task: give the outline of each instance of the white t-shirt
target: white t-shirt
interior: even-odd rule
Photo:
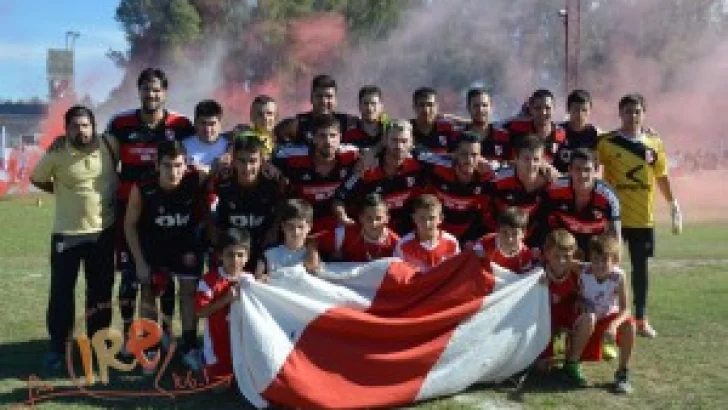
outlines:
[[[188,165],[205,170],[209,170],[214,161],[226,152],[228,147],[229,141],[225,138],[221,136],[213,143],[204,142],[198,136],[192,136],[183,140],[182,142],[187,152]]]
[[[291,267],[303,264],[305,258],[306,252],[305,248],[293,251],[289,249],[284,245],[280,245],[269,249],[264,252],[267,271],[269,274],[277,269]]]
[[[618,267],[613,270],[606,279],[600,283],[592,272],[590,265],[586,265],[582,271],[581,280],[583,297],[591,304],[598,319],[600,319],[611,314],[619,311],[619,289],[620,283],[624,283],[625,273]]]

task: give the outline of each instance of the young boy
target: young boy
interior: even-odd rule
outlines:
[[[227,138],[221,136],[221,131],[223,110],[221,106],[217,101],[211,100],[203,100],[196,105],[195,109],[194,124],[196,135],[188,137],[182,141],[187,153],[187,157],[188,165],[205,172],[209,173],[218,160],[227,152],[230,142]]]
[[[222,255],[222,266],[203,275],[197,287],[195,308],[197,317],[203,319],[204,333],[203,357],[207,376],[214,381],[219,377],[229,376],[233,374],[228,316],[230,304],[239,297],[239,282],[244,275],[249,273],[244,270],[250,254],[251,240],[249,232],[243,229],[231,228],[222,234],[218,243],[218,248]]]
[[[318,248],[325,260],[336,260],[348,262],[366,262],[385,257],[391,257],[399,239],[398,235],[388,228],[389,217],[388,208],[382,197],[378,194],[372,193],[365,197],[359,217],[359,225],[338,226],[334,231],[326,231],[317,238]]]
[[[309,273],[314,273],[321,268],[320,258],[313,241],[308,240],[313,221],[313,207],[306,201],[299,199],[288,199],[280,206],[278,218],[280,222],[283,235],[283,244],[268,249],[264,252],[262,260],[258,261],[255,273],[256,280],[266,281],[270,273],[279,269],[303,264]]]
[[[460,249],[458,241],[455,237],[439,228],[443,218],[441,202],[434,195],[424,194],[415,198],[412,203],[413,219],[415,226],[415,232],[410,233],[400,239],[395,248],[393,255],[414,266],[423,274],[443,261],[459,253]]]
[[[574,372],[566,371],[572,375],[580,375],[578,359],[587,360],[602,360],[602,341],[615,341],[619,347],[619,364],[615,375],[614,388],[617,393],[630,393],[632,389],[628,375],[628,366],[634,341],[636,328],[634,320],[630,316],[625,275],[619,266],[621,246],[618,239],[610,235],[603,235],[592,239],[590,245],[591,263],[584,266],[581,276],[581,292],[585,308],[576,323],[583,322],[584,326],[575,330],[570,356],[567,362]]]
[[[478,255],[484,268],[490,269],[490,264],[496,264],[517,274],[521,274],[530,270],[534,265],[534,261],[539,257],[538,249],[531,249],[523,243],[528,222],[528,214],[515,207],[508,207],[498,216],[497,225],[497,233],[488,234],[477,240],[473,247],[474,252]]]

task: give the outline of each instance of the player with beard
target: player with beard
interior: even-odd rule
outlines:
[[[116,220],[119,236],[117,246],[117,269],[121,271],[122,279],[119,288],[119,305],[126,335],[134,315],[138,285],[135,268],[124,237],[122,226],[129,196],[132,186],[154,171],[158,144],[163,141],[180,141],[195,134],[195,130],[189,119],[165,108],[168,86],[167,76],[161,69],[147,68],[138,76],[137,85],[141,104],[140,108],[123,112],[112,117],[107,128],[107,133],[117,141],[120,151],[120,181],[117,196],[117,211]]]
[[[288,184],[287,192],[289,197],[302,199],[312,205],[314,211],[313,218],[312,234],[334,229],[339,218],[335,216],[332,206],[335,192],[349,175],[359,156],[359,150],[354,146],[340,143],[340,126],[337,119],[332,115],[318,116],[313,125],[314,136],[311,145],[288,145],[280,147],[273,155],[272,162],[286,180]]]
[[[56,139],[34,168],[30,180],[34,186],[55,196],[55,212],[50,259],[51,271],[46,325],[50,338],[50,348],[44,360],[44,371],[56,371],[63,367],[67,340],[72,337],[75,309],[75,288],[81,263],[84,267],[87,313],[98,308],[98,313],[86,316],[86,334],[92,339],[96,332],[111,325],[111,309],[100,307],[111,303],[114,280],[114,200],[117,181],[116,171],[118,148],[104,136],[96,134],[96,126],[93,112],[84,106],[72,106],[64,115],[65,135]]]
[[[468,131],[463,134],[457,143],[455,151],[450,156],[428,155],[421,155],[419,159],[425,166],[424,172],[428,181],[426,192],[435,195],[442,204],[443,216],[442,229],[458,238],[461,244],[476,240],[486,233],[487,229],[483,222],[490,210],[487,199],[487,191],[489,183],[493,176],[493,172],[485,173],[479,172],[478,165],[481,150],[480,137],[473,132]]]
[[[361,148],[370,148],[378,144],[382,141],[386,126],[386,116],[383,110],[382,97],[382,93],[379,87],[370,85],[362,87],[359,92],[358,98],[360,115],[356,127],[346,130],[342,136],[341,143],[351,144]]]
[[[498,125],[497,130],[498,135],[497,140],[502,141],[508,141],[511,148],[507,154],[507,159],[514,160],[516,155],[516,147],[520,145],[520,140],[530,135],[534,135],[542,139],[544,159],[546,164],[552,164],[556,155],[566,139],[566,131],[552,121],[554,97],[550,90],[539,89],[532,94],[528,101],[528,117],[520,117],[510,120]]]
[[[400,235],[408,233],[412,230],[412,222],[410,210],[411,200],[422,193],[426,182],[426,176],[421,162],[413,156],[413,148],[412,127],[410,121],[400,120],[393,120],[389,124],[383,146],[383,150],[376,155],[377,166],[371,168],[357,167],[355,171],[336,192],[336,198],[335,213],[341,224],[351,223],[350,215],[358,215],[360,210],[356,205],[362,202],[366,195],[373,193],[381,195],[389,208],[390,216],[390,228]]]
[[[357,118],[351,115],[335,111],[337,103],[337,85],[335,80],[331,76],[323,74],[315,77],[312,82],[310,101],[312,105],[311,111],[297,114],[295,117],[285,119],[276,126],[274,132],[278,143],[287,143],[304,144],[312,142],[315,132],[315,123],[317,118],[322,116],[331,115],[336,119],[339,127],[339,134],[342,135],[349,129],[355,127],[357,123]]]

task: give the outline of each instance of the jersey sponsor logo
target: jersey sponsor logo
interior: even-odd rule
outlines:
[[[138,138],[138,134],[134,132],[133,132],[129,134],[128,137],[129,140],[133,140]]]
[[[331,184],[326,186],[310,187],[303,187],[302,192],[303,195],[314,197],[313,198],[318,201],[322,201],[331,198],[338,186],[338,184]]]
[[[464,211],[468,209],[472,204],[472,200],[465,198],[459,198],[447,195],[441,195],[441,199],[443,202],[443,206],[448,209],[459,211]]]
[[[567,148],[562,148],[562,149],[559,153],[559,158],[565,163],[570,163],[571,159],[571,150]]]
[[[447,144],[447,137],[444,135],[439,135],[439,141],[441,146],[446,146]]]
[[[500,144],[494,146],[494,151],[497,156],[499,156],[503,155],[503,148]]]
[[[167,140],[171,141],[175,139],[175,131],[176,130],[167,128],[166,130],[165,128],[165,136]]]
[[[230,215],[229,220],[230,224],[236,227],[241,228],[254,228],[258,227],[262,225],[266,217],[249,214],[247,215]]]
[[[481,187],[475,187],[473,191],[474,194],[476,195],[480,195],[482,191]]]
[[[645,167],[641,164],[625,172],[625,177],[629,180],[634,182],[634,184],[616,184],[617,189],[628,190],[646,190],[650,187],[643,181],[639,178],[637,174]]]
[[[188,225],[190,220],[190,215],[188,214],[185,215],[177,213],[170,215],[162,215],[158,216],[155,220],[156,225],[163,227],[183,227]]]
[[[302,176],[302,180],[305,181],[310,181],[311,179],[311,178],[310,174],[306,173]]]
[[[409,187],[413,187],[415,183],[415,178],[413,177],[407,177],[406,179],[408,188]]]

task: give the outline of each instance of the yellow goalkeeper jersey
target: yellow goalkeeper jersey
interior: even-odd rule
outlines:
[[[628,139],[616,130],[601,137],[597,146],[598,158],[604,168],[604,180],[614,188],[620,203],[622,226],[627,227],[639,228],[652,227],[654,222],[656,179],[663,176],[667,175],[667,160],[662,140],[655,134],[644,134],[636,139]]]

